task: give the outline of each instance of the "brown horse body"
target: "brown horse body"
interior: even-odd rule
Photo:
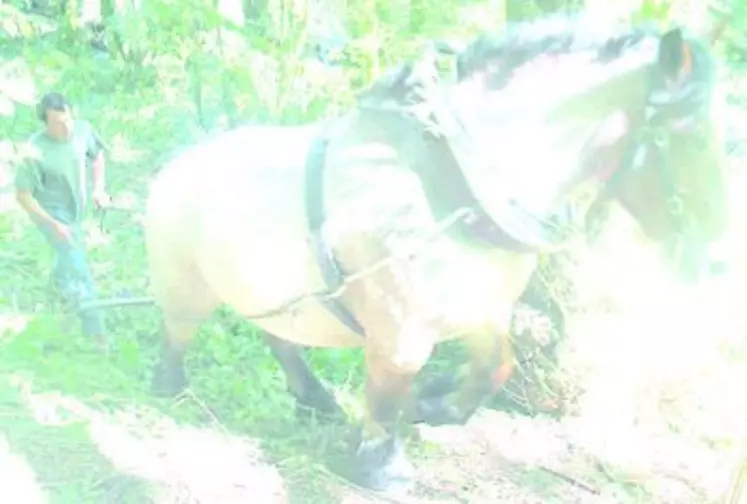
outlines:
[[[691,46],[675,32],[660,37],[629,34],[584,47],[572,47],[580,38],[570,24],[558,33],[523,41],[509,36],[499,43],[478,42],[459,56],[459,80],[449,84],[405,66],[363,94],[360,108],[328,122],[296,127],[248,126],[224,134],[179,156],[158,174],[150,189],[145,225],[153,294],[163,311],[166,339],[154,385],[174,394],[186,385],[182,355],[202,323],[222,303],[247,317],[272,312],[256,321],[286,373],[290,390],[302,404],[333,413],[338,406],[304,363],[297,345],[317,347],[365,347],[367,416],[355,458],[356,480],[372,488],[385,489],[409,480],[409,468],[395,427],[401,416],[434,424],[465,422],[491,392],[510,376],[513,362],[509,331],[513,307],[536,266],[537,253],[560,242],[546,219],[577,189],[588,186],[593,196],[599,194],[611,172],[623,179],[610,192],[624,202],[626,194],[646,195],[645,204],[627,206],[653,238],[663,241],[680,236],[686,219],[690,242],[719,235],[724,215],[712,200],[723,195],[723,180],[685,195],[678,190],[690,180],[721,177],[719,167],[667,168],[668,186],[649,176],[662,154],[678,160],[676,148],[648,145],[636,135],[651,122],[646,109],[651,76],[683,68],[682,60],[664,58],[673,46],[677,56]],[[413,403],[409,398],[412,381],[439,341],[462,338],[472,353],[471,367],[458,390]],[[548,54],[555,58],[558,84],[554,94],[530,99],[526,87],[540,80],[527,65]],[[707,116],[694,119],[706,132],[704,146],[715,145]],[[675,91],[687,85],[690,74],[672,79]],[[690,108],[663,121],[665,130],[674,119],[692,115]],[[636,152],[644,161],[626,161],[623,152]],[[668,211],[674,198],[680,207],[672,219]],[[334,296],[309,296],[334,291]],[[639,170],[625,175],[629,165]]]

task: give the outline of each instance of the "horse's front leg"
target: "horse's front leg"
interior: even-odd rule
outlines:
[[[357,475],[356,482],[362,486],[379,491],[402,491],[408,488],[413,476],[413,468],[406,455],[400,428],[404,413],[411,400],[411,391],[414,377],[427,359],[427,356],[408,362],[398,361],[397,356],[387,352],[383,352],[369,345],[366,351],[366,413],[354,459]]]
[[[512,376],[515,366],[515,357],[510,330],[510,315],[507,323],[500,323],[472,333],[464,339],[470,353],[470,360],[467,374],[461,384],[454,379],[440,380],[439,386],[431,385],[427,393],[421,395],[416,401],[414,411],[409,420],[416,423],[423,422],[432,425],[465,424],[481,405],[501,387]]]
[[[413,477],[413,468],[406,455],[400,427],[406,418],[404,414],[412,403],[412,386],[415,377],[428,360],[437,341],[438,334],[428,320],[423,319],[412,290],[408,269],[395,266],[378,271],[350,285],[345,298],[365,332],[364,348],[366,368],[366,413],[350,466],[355,471],[351,478],[360,485],[374,490],[386,492],[408,490]],[[388,251],[379,252],[381,244],[375,241],[359,240],[356,244],[356,259],[365,264],[387,255]],[[377,252],[370,258],[371,251]]]

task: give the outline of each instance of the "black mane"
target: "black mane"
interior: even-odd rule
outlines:
[[[658,50],[658,72],[652,72],[652,89],[659,88],[667,74],[682,66],[682,53],[680,49],[684,36],[682,29],[676,28],[663,33],[656,24],[642,24],[635,26],[601,19],[592,14],[547,16],[536,20],[509,23],[497,32],[480,35],[460,51],[447,44],[443,48],[436,44],[432,48],[438,53],[455,55],[456,77],[459,82],[477,72],[485,72],[488,86],[495,90],[503,88],[510,80],[516,69],[543,55],[572,54],[578,52],[591,52],[598,63],[611,62],[628,54],[645,38],[653,38],[660,42]],[[401,112],[412,107],[429,101],[430,93],[436,91],[435,83],[438,79],[435,60],[426,55],[397,65],[357,94],[359,105],[366,107],[395,109]],[[689,40],[694,61],[694,71],[681,95],[704,91],[710,94],[715,76],[713,57],[697,40]]]
[[[566,54],[586,50],[596,50],[599,61],[611,61],[622,55],[625,49],[634,45],[647,36],[659,36],[659,29],[654,25],[643,25],[635,27],[623,26],[599,19],[588,14],[580,15],[553,15],[530,21],[522,21],[509,23],[496,34],[484,34],[479,36],[458,55],[456,64],[457,78],[461,80],[468,77],[477,71],[485,70],[491,63],[500,63],[500,73],[506,73],[543,54]]]

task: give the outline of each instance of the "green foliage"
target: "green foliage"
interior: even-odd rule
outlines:
[[[747,64],[747,5],[745,2],[733,0],[732,1],[725,0],[721,1],[715,1],[711,8],[711,13],[717,26],[724,26],[722,37],[723,41],[726,45],[726,54],[731,63]]]
[[[109,188],[114,195],[127,193],[143,204],[149,178],[166,156],[212,132],[244,122],[300,123],[341,112],[351,102],[356,91],[396,63],[416,52],[430,38],[462,39],[480,29],[498,28],[508,19],[523,19],[547,12],[577,10],[582,2],[509,0],[505,3],[466,2],[365,0],[337,5],[335,13],[343,20],[348,41],[347,66],[324,68],[309,61],[310,48],[321,41],[307,27],[307,15],[289,0],[278,1],[278,12],[265,12],[260,30],[252,19],[244,23],[225,17],[211,0],[147,0],[140,3],[125,1],[117,11],[109,3],[103,19],[108,55],[90,48],[90,33],[82,28],[57,30],[60,20],[25,15],[10,4],[0,4],[0,140],[20,142],[39,127],[33,106],[42,91],[58,88],[72,99],[78,112],[96,125],[108,146]],[[158,350],[158,313],[148,309],[115,309],[109,316],[114,344],[111,356],[103,360],[77,332],[75,319],[70,314],[50,313],[46,297],[47,251],[22,214],[0,213],[1,254],[12,241],[11,255],[0,255],[0,316],[25,315],[31,320],[22,331],[0,327],[0,369],[7,375],[20,373],[32,377],[37,388],[65,392],[94,404],[102,393],[109,399],[164,406],[149,395],[150,370]],[[251,432],[261,422],[281,424],[295,431],[291,402],[278,367],[248,323],[227,330],[229,315],[206,325],[188,357],[194,387],[227,426]],[[93,247],[91,254],[99,288],[106,297],[126,291],[139,295],[147,290],[142,236],[131,214],[107,215],[108,242]],[[313,369],[337,387],[359,394],[364,372],[360,350],[311,351]],[[644,1],[632,19],[665,21],[670,14],[671,2]],[[32,419],[15,424],[0,414],[0,427],[29,443],[42,429],[25,432]],[[53,448],[78,447],[82,433],[61,428]],[[80,502],[80,488],[91,488],[87,480],[80,485],[62,485],[57,501]],[[747,33],[747,15],[740,3],[732,16],[734,33]],[[181,405],[175,415],[197,424],[202,413]],[[15,149],[0,148],[0,170],[12,166]],[[5,390],[0,379],[0,402],[18,392]],[[76,474],[61,474],[69,480],[88,473],[78,467]],[[103,502],[99,494],[90,502]]]
[[[637,23],[652,21],[662,24],[669,20],[672,7],[672,2],[659,0],[643,0],[639,9],[633,13],[632,20]]]

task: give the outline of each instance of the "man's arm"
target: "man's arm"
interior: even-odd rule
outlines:
[[[16,198],[19,204],[33,220],[51,228],[57,225],[58,223],[38,202],[33,196],[31,192],[27,190],[20,190],[16,189]]]
[[[19,168],[15,178],[16,199],[25,212],[29,215],[31,219],[41,224],[51,227],[55,226],[57,222],[38,202],[33,195],[34,190],[40,186],[41,182],[38,167],[32,160],[26,160]]]

